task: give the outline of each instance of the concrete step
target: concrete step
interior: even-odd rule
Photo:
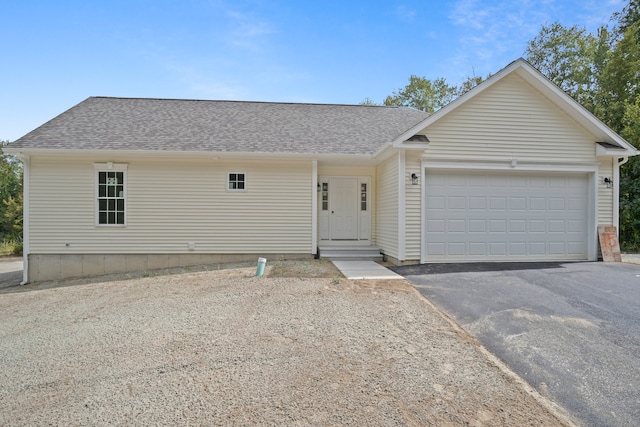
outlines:
[[[332,260],[351,261],[382,261],[383,257],[379,248],[373,247],[321,247],[319,251],[320,258]]]

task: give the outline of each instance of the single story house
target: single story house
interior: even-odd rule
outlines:
[[[90,97],[11,144],[5,151],[19,155],[24,163],[24,282],[244,259],[315,256],[339,248],[351,250],[373,248],[394,263],[597,260],[599,252],[597,226],[618,226],[619,166],[638,151],[562,91],[521,58],[432,115],[409,108],[375,106]]]

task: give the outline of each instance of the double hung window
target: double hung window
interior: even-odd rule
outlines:
[[[105,164],[96,164],[96,225],[109,225],[122,226],[126,225],[126,165],[119,165],[109,163]]]

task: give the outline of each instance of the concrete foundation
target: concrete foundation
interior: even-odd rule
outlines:
[[[292,259],[313,259],[313,254],[193,254],[102,254],[80,255],[54,254],[29,254],[28,259],[28,283],[57,280],[72,278],[88,277],[119,273],[137,272],[179,267],[246,261],[257,261],[258,257],[263,256],[269,260]]]
[[[388,262],[394,265],[398,266],[409,265],[413,265],[420,264],[420,260],[409,260],[401,261],[396,258],[389,255],[383,254],[383,261]]]

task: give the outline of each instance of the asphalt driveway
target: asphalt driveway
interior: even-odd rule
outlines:
[[[419,291],[453,318],[541,393],[556,401],[587,426],[636,426],[640,417],[640,265],[617,263],[535,263],[511,264],[432,264],[398,267],[393,270],[406,277]]]

